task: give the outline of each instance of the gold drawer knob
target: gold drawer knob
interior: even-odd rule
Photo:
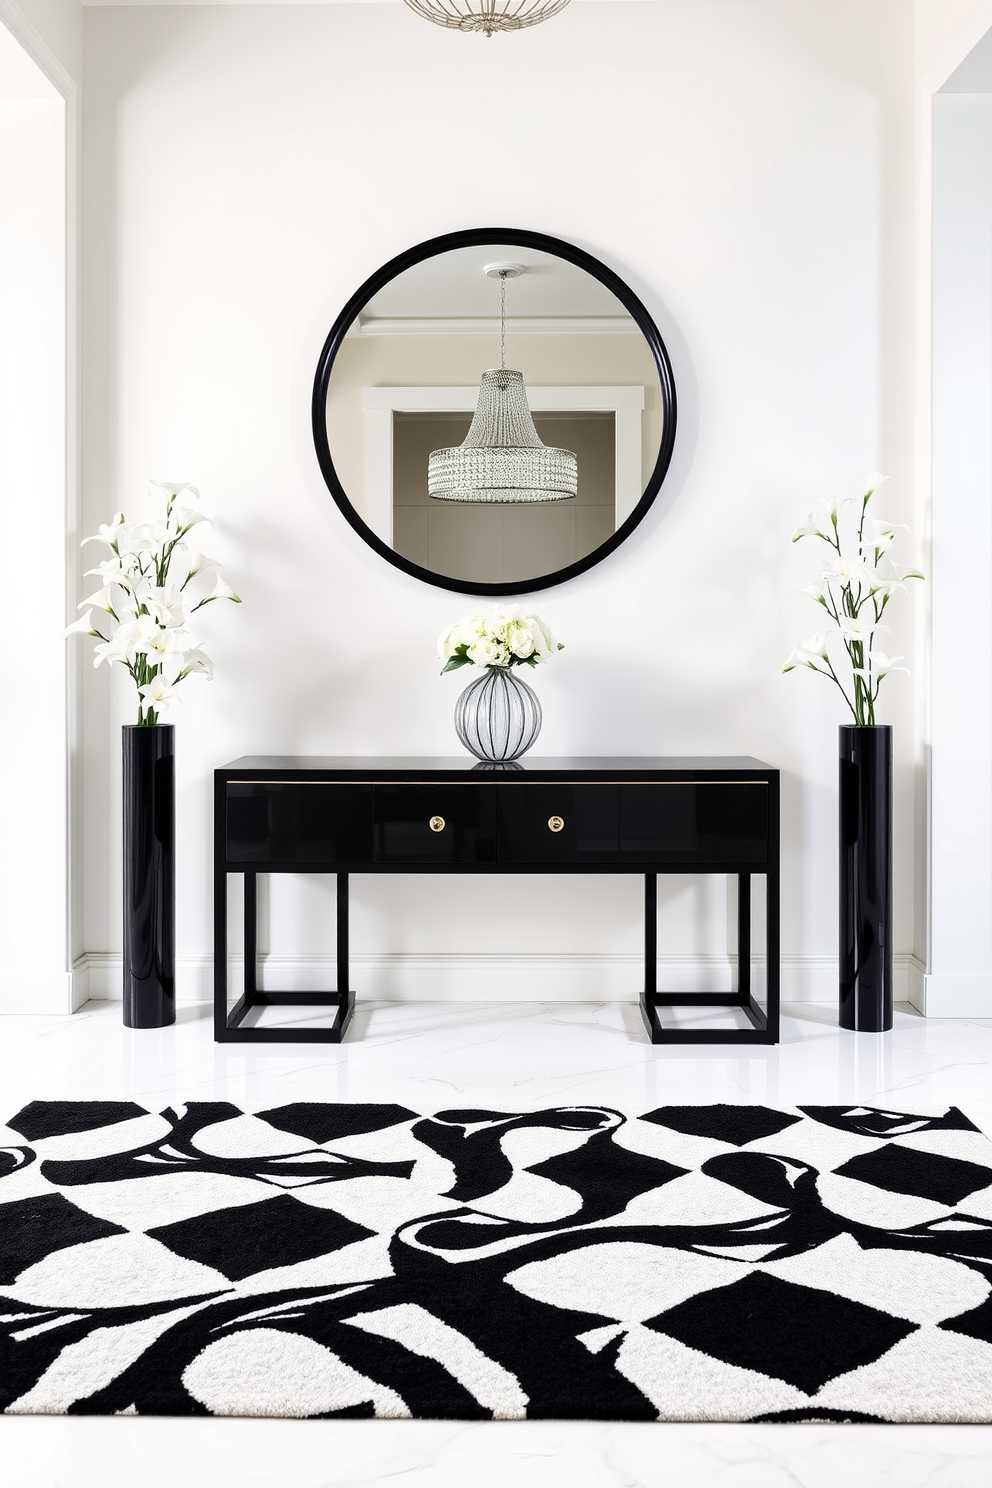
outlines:
[[[557,833],[563,830],[565,824],[563,817],[556,815],[552,815],[548,821],[548,827],[553,833]]]
[[[429,823],[430,830],[435,833],[439,833],[444,830],[446,824],[444,818],[439,815],[435,815],[430,818]]]

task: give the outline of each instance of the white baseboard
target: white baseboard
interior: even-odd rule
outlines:
[[[927,974],[924,979],[922,1012],[929,1017],[966,1018],[992,1018],[992,975],[961,975]]]
[[[907,983],[905,1000],[917,1011],[927,1016],[926,991],[927,976],[924,963],[913,955],[906,958],[906,971]],[[896,986],[896,1001],[904,1000],[900,994],[900,972],[894,967]]]
[[[643,963],[638,955],[571,955],[550,953],[539,955],[358,955],[351,957],[351,982],[358,996],[383,1001],[632,1001],[640,995]],[[736,961],[726,956],[659,956],[659,991],[729,991],[736,983]],[[833,957],[783,957],[781,965],[781,997],[788,1002],[833,1003],[837,996],[837,963]],[[321,955],[288,957],[271,955],[260,957],[260,985],[266,990],[329,990],[335,986],[334,960]],[[122,998],[121,957],[90,952],[81,963],[75,991],[98,1001]],[[208,1002],[212,995],[212,959],[206,956],[177,957],[177,1002]],[[895,1000],[922,1009],[923,968],[913,956],[894,957]],[[240,991],[243,962],[231,957],[231,991],[234,996]],[[756,958],[753,988],[760,1001],[764,995],[764,967]]]
[[[91,997],[90,958],[85,953],[74,962],[71,975],[70,996],[70,1012],[76,1012]],[[117,994],[122,999],[122,987]],[[120,957],[117,963],[120,967]],[[120,972],[117,979],[120,981]]]

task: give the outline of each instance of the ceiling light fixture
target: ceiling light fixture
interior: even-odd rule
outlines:
[[[435,450],[429,456],[428,493],[431,498],[457,502],[496,503],[533,503],[569,499],[577,493],[577,459],[573,452],[544,445],[535,429],[521,371],[506,368],[505,345],[505,305],[506,281],[525,272],[520,265],[506,263],[485,265],[485,274],[501,281],[501,368],[483,371],[475,414],[467,436],[460,446]]]
[[[426,19],[440,26],[465,32],[481,32],[491,37],[495,32],[514,31],[538,24],[556,15],[568,4],[570,0],[405,0],[410,8]]]

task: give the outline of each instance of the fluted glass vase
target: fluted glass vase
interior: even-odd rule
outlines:
[[[515,760],[534,744],[541,728],[542,713],[537,694],[519,677],[517,668],[488,666],[461,692],[455,707],[455,726],[459,741],[481,761],[503,762]]]

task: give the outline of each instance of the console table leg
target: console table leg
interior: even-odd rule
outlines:
[[[342,1036],[354,1010],[354,994],[350,987],[349,942],[349,882],[347,873],[338,873],[337,878],[337,983],[339,1003],[339,1012],[336,1024],[339,1040]]]
[[[213,955],[214,977],[214,1036],[216,1043],[224,1040],[227,1028],[228,969],[227,964],[227,898],[228,876],[223,865],[214,864],[214,934]]]
[[[256,999],[257,987],[257,874],[246,871],[243,876],[244,884],[244,999],[246,1006],[251,1006]]]
[[[776,1044],[779,1039],[780,1009],[780,875],[777,863],[768,872],[766,880],[767,905],[766,914],[767,1001],[766,1006],[768,1041]]]
[[[648,872],[645,876],[645,969],[644,988],[647,995],[652,999],[657,991],[657,874]]]
[[[749,874],[739,873],[738,881],[738,994],[741,1005],[746,1007],[749,1003],[751,992],[751,878]]]
[[[660,1022],[657,1011],[657,873],[645,873],[644,946],[644,980],[641,998],[641,1011],[652,1043],[660,1040]]]

